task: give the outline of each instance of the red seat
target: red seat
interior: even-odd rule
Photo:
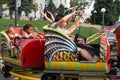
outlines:
[[[22,33],[23,29],[21,28],[16,28],[15,31],[15,33],[22,35]]]
[[[22,68],[35,68],[39,67],[44,66],[44,51],[45,47],[44,49],[45,39],[28,39],[30,40],[26,40],[23,44],[22,51],[20,57],[21,62],[22,66]]]
[[[20,28],[16,28],[15,31],[15,33],[22,35],[22,30],[24,29]],[[7,29],[6,31],[5,31],[7,35],[8,33]]]

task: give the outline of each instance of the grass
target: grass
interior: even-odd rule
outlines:
[[[19,23],[19,27],[21,27],[21,28],[26,24],[32,24],[34,28],[35,27],[39,27],[40,30],[42,30],[42,27],[47,24],[49,23],[46,21],[33,21],[25,20],[21,20],[17,23]],[[14,24],[15,21],[14,20],[4,19],[0,19],[0,31],[2,31],[6,29],[10,24]]]
[[[19,27],[22,27],[26,24],[32,24],[34,28],[35,27],[38,27],[40,31],[42,31],[42,27],[47,24],[49,23],[46,21],[41,20],[37,21],[33,20],[34,21],[26,20],[20,20],[19,23]],[[96,33],[97,32],[99,31],[93,28],[81,27],[80,28],[80,34],[86,37],[88,37]],[[7,29],[7,28],[10,24],[14,24],[14,20],[4,19],[0,19],[0,31],[2,31],[6,29]],[[77,31],[74,31],[73,34],[76,34]],[[71,25],[72,24],[68,25],[71,26]]]

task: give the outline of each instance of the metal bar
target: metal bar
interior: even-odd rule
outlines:
[[[18,27],[18,9],[17,4],[17,0],[15,0],[15,27]]]
[[[47,73],[53,73],[66,74],[75,74],[73,75],[77,74],[83,76],[81,75],[86,76],[88,75],[93,76],[97,76],[95,75],[100,76],[108,76],[104,74],[106,73],[104,72],[87,72],[75,71],[65,71],[53,70],[45,70],[42,72]]]
[[[40,80],[42,79],[30,77],[26,76],[25,77],[23,73],[23,75],[12,72],[8,72],[12,75],[15,76],[19,79],[23,79],[32,80]]]
[[[102,28],[104,31],[104,13],[103,11],[102,20]]]

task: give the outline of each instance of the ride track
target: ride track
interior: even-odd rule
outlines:
[[[9,73],[14,76],[16,77],[13,79],[18,80],[40,80],[42,79],[33,77],[34,75],[43,73],[44,72],[33,71],[32,70],[30,75],[30,71],[28,72],[29,71],[18,72],[14,72],[10,71]]]
[[[93,74],[91,75],[91,73],[85,73],[83,72],[82,75],[68,75],[68,74],[62,74],[60,75],[60,79],[59,80],[66,80],[66,78],[79,78],[80,80],[85,80],[85,79],[104,79],[104,80],[110,80],[110,78],[109,78],[110,76],[106,76],[102,74],[99,74],[97,73],[96,75],[94,75]],[[37,75],[41,75],[44,74],[42,71],[41,72],[39,71],[39,72],[38,71],[31,71],[33,74],[29,74],[30,72],[12,72],[11,70],[9,73],[12,75],[16,77],[14,78],[15,80],[42,80],[40,78],[35,78],[33,76],[37,74]],[[26,73],[28,73],[27,75]],[[26,74],[26,75],[25,74]],[[97,74],[98,74],[98,75]]]

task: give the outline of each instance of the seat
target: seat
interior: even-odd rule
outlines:
[[[1,39],[2,43],[1,45],[2,59],[3,59],[5,63],[15,66],[25,68],[38,68],[42,66],[43,68],[44,64],[44,59],[43,55],[44,57],[43,53],[44,55],[44,49],[45,39],[29,39],[28,41],[28,39],[21,43],[20,45],[23,45],[19,55],[20,57],[20,59],[16,59],[15,56],[15,55],[12,48],[12,42],[7,34],[7,32],[5,31],[3,31],[0,33],[2,37],[2,41]],[[21,28],[17,28],[15,31],[17,32],[15,33],[21,34],[22,30]]]
[[[45,37],[46,41],[45,46],[46,49],[45,50],[44,56],[45,66],[46,70],[56,70],[60,71],[58,70],[67,71],[73,71],[90,72],[109,72],[110,68],[109,59],[110,61],[110,46],[106,36],[102,36],[101,39],[100,47],[101,52],[98,54],[100,54],[100,58],[101,60],[97,62],[93,63],[88,61],[89,62],[80,62],[79,60],[79,56],[78,54],[79,52],[75,43],[71,40],[69,36],[58,30],[53,28],[49,28],[46,24],[43,29],[45,33]]]

